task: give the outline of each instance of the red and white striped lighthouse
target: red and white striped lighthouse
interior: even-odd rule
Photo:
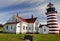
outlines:
[[[57,11],[56,11],[54,6],[53,8],[53,5],[50,1],[49,4],[48,3],[47,8],[48,6],[46,14],[47,16],[47,24],[49,28],[49,33],[54,34],[59,34],[59,30],[57,17]]]

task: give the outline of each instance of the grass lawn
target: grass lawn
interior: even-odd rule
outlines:
[[[31,34],[29,35],[33,35],[34,39],[34,41],[60,41],[60,35],[58,34]],[[0,41],[26,41],[24,40],[23,39],[25,34],[5,34],[1,33],[0,36]]]
[[[60,41],[60,35],[56,34],[37,34],[35,35],[34,36],[34,40],[37,41]]]
[[[0,34],[0,41],[25,41],[23,39],[23,35],[11,34]]]

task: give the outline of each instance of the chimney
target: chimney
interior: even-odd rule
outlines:
[[[32,17],[33,19],[33,14]]]
[[[18,12],[17,15],[18,17]]]

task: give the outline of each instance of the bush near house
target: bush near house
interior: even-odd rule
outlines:
[[[3,26],[4,25],[0,24],[0,31],[3,30]]]

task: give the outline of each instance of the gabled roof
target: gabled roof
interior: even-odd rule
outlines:
[[[16,16],[16,18],[23,22],[30,23],[34,23],[36,21],[37,17],[35,18],[31,17],[33,18],[25,19],[19,16]]]
[[[44,26],[48,27],[48,25],[46,24],[41,24],[40,23],[39,28],[42,28]]]
[[[32,15],[32,18],[25,19],[17,15],[18,16],[15,16],[18,20],[26,23],[34,23],[36,21],[37,17],[35,18],[34,19]],[[8,22],[3,25],[10,24],[16,24],[20,22]]]

